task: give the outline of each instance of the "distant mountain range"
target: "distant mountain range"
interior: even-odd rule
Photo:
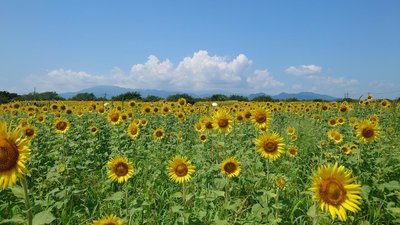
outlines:
[[[84,89],[76,92],[72,92],[62,93],[58,95],[66,99],[72,98],[74,96],[79,93],[93,93],[97,98],[104,97],[108,99],[113,97],[127,92],[131,92],[135,91],[141,94],[142,97],[146,97],[150,95],[159,96],[157,97],[166,98],[171,95],[183,93],[186,93],[194,97],[206,97],[212,95],[216,93],[203,93],[199,94],[183,92],[178,92],[166,91],[150,89],[137,89],[125,88],[117,86],[95,86],[95,87]],[[319,99],[329,101],[334,101],[339,99],[339,98],[326,95],[323,95],[311,92],[289,93],[284,92],[277,95],[269,95],[274,99],[278,100],[282,100],[290,98],[295,98],[299,100],[310,100]],[[264,93],[257,93],[255,94],[251,94],[247,96],[250,100],[258,96],[268,96]],[[231,95],[226,93],[220,93],[222,94]]]

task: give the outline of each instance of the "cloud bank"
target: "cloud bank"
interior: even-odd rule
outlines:
[[[81,89],[99,85],[117,85],[122,87],[146,89],[151,89],[200,92],[213,91],[220,91],[237,92],[260,91],[281,86],[284,86],[283,82],[277,80],[265,69],[251,71],[253,62],[244,54],[240,54],[231,60],[225,57],[219,56],[211,56],[207,51],[201,50],[191,56],[185,57],[175,65],[169,59],[161,60],[151,54],[144,63],[132,65],[130,71],[125,72],[117,68],[113,69],[110,75],[106,76],[94,75],[81,71],[80,72],[68,70],[62,68],[48,71],[47,75],[37,76],[31,76],[27,78],[26,83],[30,83],[34,81],[37,88],[41,90],[55,90],[58,92],[76,91]]]

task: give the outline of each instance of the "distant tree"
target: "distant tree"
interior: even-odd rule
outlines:
[[[119,101],[136,100],[141,100],[142,98],[140,93],[135,91],[131,92],[128,92],[112,97],[112,100]]]
[[[175,102],[179,100],[181,98],[185,98],[187,103],[189,103],[193,104],[195,101],[195,100],[191,95],[184,93],[183,94],[179,94],[171,95],[166,98],[166,101],[171,102]]]
[[[213,101],[225,101],[229,99],[226,95],[220,94],[215,94],[211,96],[210,95],[210,100]]]
[[[229,98],[229,100],[245,101],[246,101],[250,100],[245,96],[237,95],[230,95]]]
[[[157,96],[151,95],[148,96],[142,99],[144,102],[156,102],[163,99],[163,98]]]
[[[78,101],[93,101],[97,99],[95,95],[92,93],[79,93],[77,94],[71,98],[71,100]]]
[[[34,93],[30,93],[23,95],[20,96],[16,99],[23,101],[41,100],[65,100],[65,99],[61,97],[55,92],[46,92],[40,93],[32,92]]]
[[[271,102],[275,100],[270,96],[266,95],[262,95],[260,96],[255,97],[251,100],[253,101],[260,102]]]
[[[298,99],[293,97],[294,98],[288,98],[284,100],[287,102],[295,102],[300,101]]]
[[[11,93],[6,91],[0,91],[0,104],[2,104],[10,102],[15,99],[19,97],[19,95],[15,93]]]

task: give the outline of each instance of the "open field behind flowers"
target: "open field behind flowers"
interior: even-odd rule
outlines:
[[[178,102],[72,102],[16,102],[0,106],[0,224],[208,224],[400,224],[400,104],[389,101],[373,101],[371,97],[358,103],[336,102],[221,102],[214,108],[210,102],[202,102],[191,105],[181,98]]]

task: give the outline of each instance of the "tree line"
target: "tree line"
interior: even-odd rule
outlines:
[[[27,94],[20,95],[15,93],[10,93],[6,91],[0,91],[0,104],[2,104],[14,101],[25,101],[48,100],[62,100],[85,101],[107,101],[111,100],[116,101],[129,101],[131,100],[147,102],[155,102],[164,99],[158,96],[150,95],[143,98],[140,93],[135,91],[123,93],[112,97],[111,99],[107,99],[103,97],[98,98],[92,93],[79,93],[69,99],[65,99],[60,96],[55,92],[47,92],[37,93],[35,92]],[[253,99],[249,99],[248,97],[240,95],[232,95],[228,96],[223,94],[214,94],[210,96],[201,98],[195,97],[185,93],[181,94],[176,94],[168,96],[165,100],[171,102],[176,101],[180,98],[185,98],[187,102],[192,104],[196,102],[203,101],[247,101],[266,102],[279,101],[267,95],[262,95],[254,97]],[[284,101],[299,101],[298,99],[294,98],[289,98]],[[313,101],[319,101],[323,102],[324,100],[320,99],[316,99]],[[343,99],[349,101],[358,101],[353,99]]]

